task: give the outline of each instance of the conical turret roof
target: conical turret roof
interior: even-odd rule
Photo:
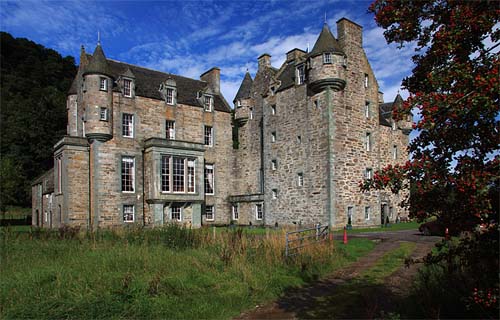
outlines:
[[[97,45],[91,58],[90,61],[87,66],[86,66],[83,74],[101,74],[113,77],[111,72],[110,72],[108,64],[102,48],[100,44],[97,44]]]
[[[238,91],[234,99],[234,101],[236,101],[240,99],[244,99],[252,97],[251,96],[251,90],[253,83],[253,81],[249,72],[247,71]]]
[[[324,23],[322,30],[310,54],[312,56],[318,55],[327,52],[344,52],[340,48],[338,42],[335,38],[331,32],[329,27],[327,23]]]

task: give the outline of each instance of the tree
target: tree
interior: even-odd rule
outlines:
[[[0,152],[1,156],[0,171],[1,204],[30,205],[30,184],[33,179],[53,166],[52,151],[53,145],[65,134],[67,118],[66,111],[66,94],[77,71],[73,57],[63,58],[55,51],[21,38],[13,38],[9,33],[0,32],[1,46],[1,82],[0,91],[1,103],[0,118],[1,122],[0,129]]]
[[[418,112],[418,120],[412,125],[419,135],[409,145],[410,161],[403,165],[386,167],[376,173],[373,179],[364,181],[361,185],[362,190],[390,188],[395,192],[411,186],[411,198],[405,201],[404,205],[409,206],[411,216],[420,220],[433,216],[460,231],[475,232],[480,225],[487,225],[486,230],[475,238],[481,246],[491,248],[490,257],[498,273],[498,214],[493,207],[491,190],[497,186],[500,169],[499,144],[499,58],[495,52],[499,45],[500,31],[498,27],[500,12],[497,1],[409,0],[375,0],[368,10],[375,14],[376,23],[385,30],[384,34],[387,41],[397,43],[401,46],[411,44],[416,46],[416,54],[412,57],[415,65],[411,76],[403,80],[403,85],[409,92],[409,97],[399,109],[393,110],[393,117],[400,121],[413,110]],[[463,240],[454,254],[472,254]],[[495,287],[498,295],[498,276]]]

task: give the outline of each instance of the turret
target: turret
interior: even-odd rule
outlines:
[[[84,117],[85,125],[85,136],[89,139],[102,141],[104,142],[111,139],[113,135],[112,115],[113,97],[112,92],[113,88],[114,78],[110,71],[108,63],[99,42],[91,58],[85,63],[82,74],[84,83],[83,90],[83,102],[82,104],[85,109]]]
[[[339,91],[345,87],[346,57],[338,42],[332,34],[326,22],[309,56],[308,81],[310,88],[316,93],[323,91],[327,86]]]
[[[235,108],[235,119],[249,118],[251,110],[251,91],[253,83],[252,77],[248,71],[247,71],[242,82],[238,91],[233,101]]]

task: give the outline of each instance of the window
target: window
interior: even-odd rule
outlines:
[[[132,97],[132,80],[128,79],[124,79],[123,82],[123,92],[125,97]]]
[[[239,100],[237,100],[237,106],[238,108],[241,107],[241,101]]]
[[[122,191],[125,192],[134,192],[135,190],[135,159],[132,157],[122,157],[121,179]]]
[[[168,104],[173,105],[174,103],[174,89],[172,88],[165,88],[165,102]]]
[[[168,155],[162,155],[161,162],[161,192],[172,192],[181,193],[186,192],[191,193],[195,193],[195,168],[196,162],[194,158],[175,157]]]
[[[297,138],[297,143],[300,144],[301,144],[302,140],[300,135],[298,135]]]
[[[213,145],[213,128],[210,126],[205,126],[204,129],[204,144],[207,146],[212,147]]]
[[[365,116],[367,119],[370,118],[370,103],[371,102],[367,101],[365,103]]]
[[[276,189],[272,189],[272,199],[277,199],[278,197],[278,190]]]
[[[394,120],[392,123],[392,129],[394,132],[397,128],[397,124]]]
[[[107,121],[108,119],[108,112],[107,108],[103,107],[100,107],[100,120],[103,121]]]
[[[123,205],[123,221],[128,223],[133,222],[134,222],[135,218],[134,205]]]
[[[300,85],[304,83],[305,81],[305,69],[304,65],[299,65],[296,70],[297,84]]]
[[[209,221],[214,221],[214,206],[210,205],[211,206],[205,206],[205,210],[206,220]]]
[[[365,220],[369,220],[370,219],[371,211],[371,207],[367,206],[366,206],[364,211],[365,213]]]
[[[314,102],[313,103],[316,108],[319,108],[320,106],[319,100],[314,100]]]
[[[249,108],[249,119],[252,120],[253,118],[253,108]]]
[[[132,114],[128,114],[124,113],[122,116],[122,133],[123,137],[126,137],[133,138],[134,134],[134,115]]]
[[[393,145],[392,150],[392,157],[395,161],[397,159],[398,155],[397,149],[397,145]]]
[[[276,115],[276,105],[272,105],[271,108],[271,113],[272,115]]]
[[[173,140],[175,140],[175,121],[170,120],[166,120],[166,139]]]
[[[331,53],[324,53],[323,58],[323,63],[326,64],[331,64],[332,62],[332,57]]]
[[[274,142],[272,143],[276,142],[276,132],[271,132],[271,142]]]
[[[302,187],[304,183],[303,173],[298,173],[297,176],[297,185],[300,187]]]
[[[106,78],[100,77],[100,83],[99,87],[101,91],[107,91],[107,80]]]
[[[368,74],[364,74],[364,87],[367,88],[368,88],[369,84],[369,79]]]
[[[366,168],[365,171],[365,179],[372,179],[373,175],[373,170],[370,168]]]
[[[350,206],[348,206],[347,209],[347,224],[350,225],[352,224],[354,209],[354,207]]]
[[[262,220],[263,218],[263,204],[256,204],[255,211],[256,209],[256,220]]]
[[[276,161],[275,159],[271,161],[271,170],[274,171],[277,169],[277,159]]]
[[[213,195],[214,193],[214,165],[212,164],[206,164],[205,167],[205,184],[204,182],[205,188],[205,194],[208,194]]]
[[[161,191],[164,192],[170,192],[170,160],[171,156],[162,156],[161,161]]]
[[[213,97],[211,96],[205,95],[204,98],[204,110],[208,112],[212,112],[213,108]]]
[[[185,158],[175,157],[173,157],[173,192],[184,192],[185,170]]]
[[[367,132],[365,138],[365,150],[367,151],[371,151],[372,148],[371,143],[371,133]]]
[[[232,220],[238,220],[239,218],[238,205],[233,205],[232,208]]]
[[[179,206],[172,206],[170,209],[171,216],[171,220],[180,221],[182,221],[182,208]]]
[[[59,194],[62,193],[62,159],[60,155],[56,160],[57,164],[57,191]]]

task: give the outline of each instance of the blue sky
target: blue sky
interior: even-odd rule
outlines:
[[[321,30],[325,17],[332,31],[336,36],[336,21],[345,16],[364,27],[364,47],[386,101],[392,101],[397,93],[402,79],[410,74],[413,64],[410,59],[413,53],[412,48],[397,49],[395,44],[388,45],[383,37],[383,30],[377,27],[371,14],[366,11],[371,1],[352,0],[310,1],[158,1],[151,2],[121,1],[91,2],[87,1],[16,1],[12,2],[0,0],[0,29],[18,37],[24,37],[56,50],[62,54],[74,56],[77,62],[81,45],[85,45],[86,51],[92,53],[96,45],[99,30],[105,55],[109,58],[158,70],[198,79],[200,74],[214,66],[221,67],[221,88],[226,99],[231,103],[247,68],[254,77],[257,66],[257,57],[265,52],[271,54],[273,66],[279,67],[284,60],[286,52],[296,47],[306,50],[308,43],[311,49]]]

